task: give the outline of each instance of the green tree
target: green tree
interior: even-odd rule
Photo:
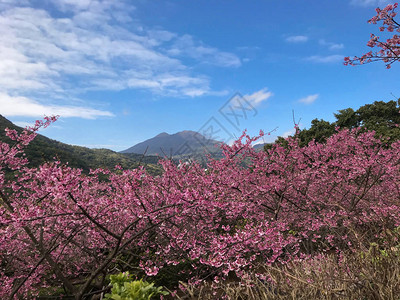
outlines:
[[[356,113],[352,108],[346,108],[348,109],[339,110],[337,114],[336,112],[334,115],[337,120],[336,122],[335,122],[338,127],[343,128],[355,128],[360,126]]]
[[[366,130],[372,130],[376,131],[376,135],[386,137],[391,139],[388,141],[394,141],[400,139],[400,129],[398,126],[400,123],[400,99],[397,101],[391,101],[387,102],[379,101],[369,104],[363,106],[356,111],[356,116],[359,126]]]
[[[320,142],[325,142],[328,137],[335,133],[335,127],[336,127],[335,123],[331,123],[327,121],[323,120],[314,119],[311,123],[311,128],[307,130],[301,130],[299,133],[300,142],[301,146],[304,146],[308,144],[311,140],[315,140],[317,142],[322,143]]]
[[[389,143],[400,139],[400,100],[387,102],[381,101],[376,101],[371,104],[366,104],[355,111],[351,108],[343,109],[334,114],[336,121],[331,123],[322,119],[321,120],[317,119],[312,120],[310,129],[304,129],[299,132],[298,137],[302,146],[306,145],[313,140],[320,143],[326,142],[326,139],[335,133],[337,128],[349,128],[347,129],[361,128],[361,131],[376,131],[376,137],[380,137]],[[279,136],[275,143],[285,145],[285,139]],[[273,144],[267,144],[264,148],[265,151],[271,149]]]

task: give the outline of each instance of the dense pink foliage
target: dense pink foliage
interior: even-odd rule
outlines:
[[[376,24],[379,22],[383,23],[379,30],[382,32],[386,31],[390,33],[396,32],[393,36],[384,41],[380,40],[379,36],[372,34],[370,39],[367,44],[371,48],[377,47],[382,49],[376,52],[371,51],[361,56],[361,57],[345,58],[345,65],[349,65],[362,64],[370,62],[382,60],[386,64],[387,68],[390,68],[392,63],[400,60],[400,35],[396,33],[400,32],[400,24],[394,19],[397,14],[394,10],[398,7],[398,3],[392,4],[388,4],[384,9],[376,8],[377,15],[372,18],[368,22],[372,24]]]
[[[250,146],[256,139],[244,135],[231,146],[223,146],[225,157],[220,160],[210,159],[206,170],[196,163],[176,165],[170,161],[163,161],[164,174],[156,177],[148,175],[144,169],[128,170],[94,170],[88,175],[55,161],[33,169],[25,167],[26,161],[18,156],[36,134],[25,131],[22,135],[8,129],[7,135],[16,143],[12,146],[0,142],[0,282],[0,299],[7,299],[15,294],[22,295],[48,285],[63,286],[79,300],[98,276],[109,271],[110,266],[124,253],[138,253],[141,267],[149,275],[154,275],[166,265],[189,261],[193,262],[193,272],[200,265],[223,275],[232,270],[238,274],[258,262],[270,263],[289,260],[294,257],[332,248],[353,249],[359,232],[367,232],[366,227],[374,236],[387,228],[400,225],[400,164],[399,140],[388,147],[375,138],[373,132],[361,133],[354,131],[343,130],[329,138],[326,144],[311,143],[302,149],[295,138],[288,138],[288,147],[277,145],[267,152],[257,152]],[[15,177],[11,179],[5,175],[5,170],[14,170]],[[53,120],[49,119],[44,123],[37,122],[34,132],[42,125],[46,126]],[[74,285],[83,277],[86,281],[78,288]]]

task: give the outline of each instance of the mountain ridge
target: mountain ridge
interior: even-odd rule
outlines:
[[[125,154],[128,153],[144,154],[149,155],[155,155],[176,157],[187,156],[198,156],[206,152],[212,153],[214,154],[220,152],[219,147],[215,147],[223,142],[208,138],[199,133],[191,130],[184,130],[173,134],[169,134],[165,132],[159,134],[142,142],[136,144],[131,147],[120,152]]]
[[[29,167],[36,167],[48,161],[54,161],[54,156],[63,163],[67,163],[70,167],[82,169],[85,172],[89,172],[90,169],[104,168],[113,169],[115,165],[119,165],[124,169],[132,169],[136,168],[140,165],[145,165],[148,172],[155,175],[161,173],[161,168],[157,163],[160,157],[152,156],[145,156],[133,153],[127,154],[123,154],[107,149],[92,149],[80,146],[69,145],[46,137],[39,133],[34,140],[29,144],[25,150],[29,163]],[[24,128],[17,126],[0,114],[0,141],[9,143],[13,142],[5,134],[4,128],[16,129],[20,133]]]

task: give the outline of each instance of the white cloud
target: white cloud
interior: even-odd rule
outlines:
[[[344,48],[344,44],[338,43],[328,42],[323,39],[320,39],[319,42],[320,45],[328,47],[331,50],[339,50]]]
[[[286,41],[292,43],[298,43],[307,42],[309,38],[307,37],[309,36],[302,35],[298,35],[296,36],[290,36],[286,38]]]
[[[274,95],[273,94],[273,93],[266,88],[264,88],[260,90],[255,92],[252,94],[248,95],[244,95],[244,97],[253,107],[257,106],[262,102],[267,100]]]
[[[268,91],[267,87],[262,89],[251,94],[241,95],[237,93],[231,98],[229,99],[229,103],[225,104],[222,109],[225,108],[232,111],[235,110],[244,112],[245,115],[247,113],[244,111],[251,111],[256,112],[255,107],[259,105],[273,96],[273,92]],[[223,112],[220,110],[221,114]],[[236,124],[239,125],[239,123]]]
[[[330,50],[339,50],[344,48],[344,44],[340,43],[341,44],[336,43],[332,43],[329,47]]]
[[[382,6],[390,3],[394,3],[396,1],[384,0],[351,0],[350,3],[357,6]]]
[[[79,94],[91,90],[104,90],[145,89],[157,94],[194,97],[212,93],[209,78],[201,74],[197,74],[193,68],[186,65],[182,59],[189,57],[199,62],[203,62],[222,67],[239,67],[242,61],[235,54],[223,51],[205,44],[188,35],[181,36],[175,33],[160,29],[145,28],[133,19],[135,8],[131,3],[118,0],[48,0],[47,5],[32,7],[29,1],[20,1],[0,0],[0,95],[12,95],[20,99],[50,99],[53,103],[34,103],[36,109],[41,105],[45,112],[63,109],[63,114],[85,117],[93,117],[102,115],[102,111],[82,106],[81,113],[77,113],[77,107],[67,106],[71,98],[79,98]],[[183,48],[173,50],[173,46],[183,42]],[[173,54],[169,53],[178,50],[182,52]],[[54,105],[55,98],[60,102]],[[46,9],[53,4],[52,10]]]
[[[344,57],[343,55],[330,55],[326,56],[314,55],[316,56],[311,56],[305,59],[308,61],[309,61],[317,63],[335,63],[343,61]]]
[[[58,6],[62,11],[69,11],[67,10],[79,11],[88,9],[91,3],[91,0],[59,0],[54,2],[54,4]],[[96,2],[98,1],[93,1]]]
[[[241,64],[241,60],[235,54],[221,51],[215,48],[207,46],[195,41],[192,36],[186,34],[181,37],[179,37],[168,51],[169,54],[175,56],[186,56],[197,60],[200,62],[213,65],[224,67],[239,67]]]
[[[238,50],[241,51],[258,51],[262,49],[258,46],[239,46],[235,48]]]
[[[19,121],[15,121],[12,123],[20,127],[24,128],[29,127],[33,127],[31,126],[35,123],[31,122]]]
[[[19,96],[13,97],[4,93],[0,93],[0,105],[1,109],[0,113],[5,116],[15,116],[38,117],[42,117],[45,115],[49,116],[52,115],[59,115],[63,117],[76,117],[88,119],[94,119],[101,116],[111,117],[114,116],[111,112],[94,109],[85,107],[73,106],[44,105],[34,100],[24,97]]]
[[[284,138],[288,138],[286,137],[292,136],[296,133],[296,129],[295,128],[291,128],[293,129],[287,131],[282,134],[283,139]]]
[[[310,95],[306,97],[299,99],[298,102],[309,105],[310,104],[311,104],[316,101],[319,96],[319,94],[312,94],[314,95]]]
[[[257,140],[253,145],[252,143],[253,147],[257,145],[269,143],[274,143],[277,138],[277,135],[275,134],[269,134],[264,135],[261,139]]]
[[[184,95],[186,95],[190,97],[196,97],[201,96],[207,93],[208,91],[206,90],[198,89],[192,88],[194,89],[189,89],[183,90]]]

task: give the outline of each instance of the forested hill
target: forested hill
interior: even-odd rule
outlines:
[[[173,159],[175,161],[187,161],[194,160],[204,166],[205,168],[208,160],[207,155],[210,155],[216,159],[222,158],[223,154],[220,146],[223,142],[202,135],[198,132],[187,130],[179,132],[173,134],[169,134],[165,132],[161,133],[154,137],[137,144],[121,152],[125,154],[134,154],[159,155]]]
[[[161,174],[161,168],[157,164],[159,158],[155,156],[145,156],[133,153],[127,154],[122,154],[106,149],[91,149],[84,147],[68,145],[48,138],[42,135],[38,134],[25,151],[29,160],[29,166],[35,167],[45,162],[52,161],[55,156],[63,163],[68,162],[68,165],[75,168],[80,168],[87,172],[91,169],[102,168],[107,168],[112,169],[115,165],[119,165],[125,169],[132,169],[138,167],[140,164],[145,166],[149,173],[154,174]],[[14,129],[20,132],[22,128],[15,125],[4,117],[0,115],[0,141],[9,143],[12,142],[5,134],[4,128]]]
[[[400,98],[396,101],[394,100],[386,102],[382,101],[376,101],[371,104],[367,104],[355,110],[351,108],[343,109],[334,114],[336,121],[332,122],[316,119],[312,120],[310,129],[301,129],[298,135],[300,145],[304,146],[314,139],[317,142],[324,142],[337,131],[337,128],[349,128],[347,129],[361,128],[361,131],[375,131],[376,137],[385,139],[385,143],[391,143],[394,141],[400,140]],[[280,137],[274,142],[278,143],[285,144],[285,140],[283,137]],[[270,149],[273,144],[267,144],[263,147],[266,150]]]

